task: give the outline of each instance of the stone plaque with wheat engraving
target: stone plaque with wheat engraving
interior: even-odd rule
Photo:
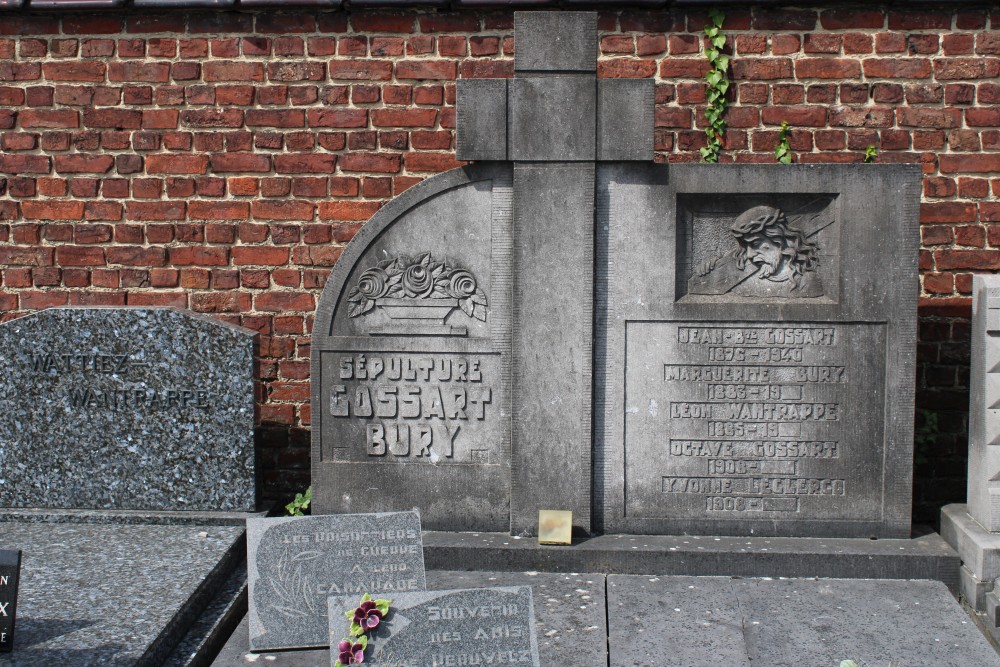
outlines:
[[[330,595],[347,595],[359,598],[366,592],[376,597],[391,596],[401,592],[425,590],[425,582],[420,517],[416,511],[391,513],[248,519],[247,524],[250,641],[252,651],[327,646],[326,598]]]

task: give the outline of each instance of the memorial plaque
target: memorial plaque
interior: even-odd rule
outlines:
[[[52,308],[0,325],[0,408],[5,416],[0,422],[0,507],[154,510],[254,510],[255,504],[253,365],[256,333],[209,317],[170,308],[82,308]]]
[[[313,506],[315,512],[396,511],[419,507],[424,526],[431,529],[507,530],[510,486],[509,363],[510,331],[511,171],[495,167],[470,167],[447,173],[414,187],[382,209],[353,239],[334,269],[319,305],[312,343],[313,411]]]
[[[598,497],[604,500],[604,528],[610,532],[862,536],[909,536],[919,173],[910,166],[844,167],[721,166],[673,165],[668,179],[647,167],[606,167],[599,180],[598,247],[606,247],[607,268],[598,272],[599,300],[609,313],[596,343],[605,369],[598,402],[604,414],[597,450]]]
[[[425,590],[425,579],[420,518],[416,511],[391,513],[247,519],[250,647],[253,651],[327,646],[326,598],[331,595],[352,596],[356,601],[364,592],[376,597],[394,596],[401,592]]]
[[[540,667],[531,588],[527,586],[507,587],[444,590],[383,596],[391,600],[390,612],[369,641],[363,664],[374,667],[456,667],[464,665],[521,665]],[[347,619],[343,613],[358,606],[358,597],[330,596],[329,602],[331,665],[335,664],[339,656],[336,647],[341,640],[347,638]]]
[[[18,586],[20,572],[21,554],[20,550],[0,550],[0,653],[11,652],[13,648],[16,614]]]

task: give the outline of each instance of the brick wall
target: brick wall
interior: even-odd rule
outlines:
[[[0,315],[4,321],[49,306],[69,304],[174,305],[204,312],[260,331],[259,432],[266,497],[281,498],[308,485],[308,354],[312,314],[327,275],[351,235],[386,201],[431,174],[454,167],[454,79],[512,76],[512,12],[301,12],[0,14]],[[922,214],[921,289],[915,519],[934,522],[938,505],[964,499],[971,274],[1000,267],[1000,11],[907,11],[869,8],[729,11],[726,20],[734,83],[724,161],[771,161],[780,121],[789,121],[796,162],[860,162],[867,145],[877,146],[880,162],[919,162],[925,174]],[[657,78],[655,145],[660,162],[697,160],[702,141],[705,61],[701,36],[707,13],[627,11],[601,14],[600,76]]]

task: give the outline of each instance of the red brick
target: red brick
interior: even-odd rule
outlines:
[[[109,155],[98,155],[73,154],[69,155],[56,155],[54,159],[56,171],[62,173],[105,173],[111,170],[114,165],[115,161],[114,157]]]
[[[187,292],[171,292],[157,291],[155,292],[129,292],[125,294],[127,304],[131,306],[170,306],[178,308],[187,308]]]
[[[315,308],[315,300],[312,294],[306,293],[279,291],[269,291],[257,295],[254,300],[255,309],[264,312],[278,312],[282,313],[293,311],[312,312]]]
[[[210,161],[212,171],[217,173],[240,172],[257,172],[262,173],[271,171],[271,158],[267,155],[248,153],[224,153],[211,156]]]
[[[396,62],[396,79],[421,79],[444,80],[453,80],[457,78],[457,63],[453,61],[404,60]]]
[[[660,66],[660,76],[666,79],[689,78],[702,79],[711,67],[706,60],[699,58],[669,58],[661,61]],[[734,73],[739,72],[737,68],[741,62],[744,70],[750,67],[750,62],[759,62],[763,59],[752,60],[738,59],[733,65]],[[735,78],[764,78],[760,77],[741,76],[737,73]]]
[[[920,58],[868,58],[863,61],[864,76],[871,78],[905,78],[912,79],[929,78],[931,74],[931,64],[929,60]]]
[[[392,62],[385,60],[368,60],[353,59],[349,60],[334,60],[329,63],[329,77],[333,80],[389,81],[392,77]]]
[[[310,173],[333,173],[338,156],[323,154],[280,154],[274,156],[274,168],[278,173],[287,174]]]
[[[657,66],[655,60],[647,59],[616,58],[608,60],[601,60],[598,64],[598,77],[603,78],[648,78],[656,76]]]
[[[285,247],[263,246],[237,246],[232,249],[233,264],[243,266],[247,265],[262,266],[280,266],[288,263],[289,255],[289,249]]]
[[[204,155],[155,154],[147,156],[145,161],[147,174],[206,174],[209,160],[208,156]]]
[[[819,21],[822,27],[828,30],[840,30],[849,29],[853,30],[872,29],[878,29],[884,27],[885,21],[885,14],[879,10],[867,10],[859,8],[849,8],[847,9],[834,9],[821,12]]]
[[[410,153],[405,156],[407,170],[413,172],[439,172],[444,171],[462,166],[468,163],[455,160],[453,153],[439,153],[419,152],[417,153]]]
[[[941,270],[995,270],[1000,268],[1000,251],[996,250],[936,250],[934,254],[936,269]]]
[[[87,127],[94,128],[104,128],[124,130],[129,129],[140,129],[142,120],[142,112],[137,110],[103,108],[101,109],[88,109],[84,111],[84,122]]]
[[[123,206],[120,202],[106,201],[89,201],[85,203],[84,219],[92,221],[120,221],[123,216]]]
[[[354,14],[349,18],[355,31],[362,33],[412,33],[414,28],[414,16],[410,14],[395,14],[375,12],[371,13],[360,13]]]
[[[267,64],[268,80],[283,82],[316,81],[324,80],[326,73],[325,63],[315,62],[275,62]]]
[[[313,219],[314,206],[312,202],[292,200],[259,200],[252,203],[252,211],[254,218],[258,220],[284,220],[309,221]]]
[[[1000,222],[1000,202],[982,202],[979,204],[980,214],[980,220],[983,222]],[[991,245],[1000,245],[1000,238],[991,241]],[[995,231],[1000,237],[1000,227]],[[991,237],[994,227],[990,227]]]
[[[42,71],[46,79],[52,81],[77,81],[104,82],[106,69],[105,63],[89,61],[70,61],[66,62],[47,62],[43,64]]]
[[[803,49],[804,53],[839,54],[841,47],[841,35],[830,33],[813,33],[805,35],[803,43]]]
[[[830,125],[834,127],[853,127],[886,128],[891,127],[894,123],[894,110],[890,107],[877,107],[864,106],[860,107],[835,107],[831,110]]]
[[[934,60],[934,69],[935,77],[939,80],[990,78],[996,78],[1000,73],[1000,59],[996,58],[942,58]]]
[[[380,202],[360,201],[327,201],[318,203],[319,219],[326,220],[361,221],[369,219],[381,206]]]
[[[104,249],[100,247],[86,246],[76,246],[64,245],[56,248],[56,261],[59,266],[85,266],[106,265]]]
[[[961,226],[955,228],[955,243],[958,245],[976,247],[984,247],[985,243],[985,229],[977,225],[967,225]]]
[[[41,64],[36,62],[5,62],[0,59],[0,81],[27,81],[36,80],[41,77],[42,69]]]
[[[752,26],[754,30],[774,31],[781,30],[790,30],[809,31],[815,29],[817,18],[816,12],[812,10],[804,10],[768,9],[754,8]],[[729,28],[724,23],[724,29]]]
[[[426,33],[445,32],[453,32],[462,33],[475,32],[479,30],[479,19],[475,14],[461,13],[445,13],[441,14],[424,15],[419,18],[420,31]]]
[[[167,83],[170,78],[170,64],[166,63],[128,61],[111,63],[108,70],[108,80],[116,82],[134,82]]]
[[[908,30],[947,29],[951,28],[951,13],[941,11],[914,10],[910,11],[889,11],[888,26],[890,30]]]
[[[21,203],[21,210],[25,219],[51,220],[79,220],[83,218],[84,206],[84,201],[49,200],[39,201],[25,201]]]
[[[49,247],[43,247],[31,246],[27,247],[21,246],[9,246],[5,245],[0,247],[0,265],[9,266],[48,266],[53,264],[54,258],[54,249]]]
[[[234,128],[243,127],[243,111],[236,109],[206,109],[204,110],[190,110],[184,111],[181,118],[183,123],[188,126],[198,128],[220,128],[225,127]]]
[[[789,106],[785,107],[767,106],[762,111],[762,120],[764,124],[773,125],[780,125],[784,120],[794,127],[821,127],[826,125],[827,119],[827,111],[825,107],[819,106]]]
[[[902,53],[907,51],[907,44],[905,35],[897,33],[879,33],[875,35],[875,51],[878,53]]]
[[[21,127],[25,129],[34,128],[79,128],[79,111],[65,109],[55,110],[26,109],[21,111],[18,116]]]
[[[958,109],[938,109],[900,107],[896,109],[898,123],[902,126],[928,128],[944,129],[960,127],[962,120],[962,111]]]
[[[437,111],[433,109],[376,109],[371,112],[372,124],[377,127],[433,127],[437,119]]]
[[[981,173],[1000,172],[1000,154],[942,154],[938,156],[939,166],[942,173]]]
[[[844,58],[840,59],[832,58],[803,58],[795,61],[794,66],[796,78],[800,79],[809,78],[832,79],[851,79],[860,78],[861,68],[857,60]]]
[[[254,62],[220,61],[210,61],[203,64],[203,75],[206,82],[258,81],[264,81],[264,69],[262,63]]]
[[[47,291],[45,292],[27,291],[20,294],[20,308],[27,310],[41,310],[47,308],[66,305],[68,302],[68,293],[61,291]]]
[[[49,173],[51,166],[51,160],[49,157],[40,155],[6,155],[0,154],[0,173],[23,174],[33,173],[34,174],[45,174]]]
[[[188,204],[188,214],[190,219],[195,220],[246,220],[249,216],[249,206],[248,202],[232,201],[193,201]]]
[[[760,58],[756,59],[740,58],[732,62],[733,75],[735,79],[760,80],[771,80],[789,78],[793,77],[792,60],[785,58]],[[701,78],[707,70],[707,65],[697,76]],[[661,66],[661,76],[668,76]]]
[[[251,109],[246,111],[245,122],[248,127],[265,127],[288,128],[297,128],[305,126],[305,110],[297,109],[269,110],[261,109]]]
[[[213,246],[181,246],[168,248],[168,263],[177,266],[224,266],[229,264],[229,252],[228,248]]]
[[[166,249],[159,247],[127,246],[111,246],[106,249],[107,260],[109,264],[127,266],[158,267],[164,266],[166,262]]]
[[[936,294],[952,294],[954,286],[953,274],[949,273],[924,273],[922,276],[923,280],[924,290],[929,293]]]
[[[925,203],[921,205],[921,224],[974,222],[976,218],[976,204],[961,202],[938,202],[934,203]]]
[[[190,294],[191,309],[197,312],[218,313],[226,312],[241,313],[251,309],[251,298],[249,294],[233,292],[201,292]]]
[[[144,202],[128,201],[126,205],[126,216],[128,220],[143,221],[159,221],[184,220],[186,216],[186,203],[182,201],[150,202]]]
[[[394,173],[399,171],[401,162],[399,155],[376,153],[353,152],[342,155],[340,159],[340,166],[342,171],[350,171]]]

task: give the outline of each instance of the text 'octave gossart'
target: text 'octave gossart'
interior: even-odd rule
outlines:
[[[446,354],[432,355],[360,355],[342,356],[337,367],[339,382],[330,386],[327,410],[330,416],[340,418],[359,418],[365,420],[365,444],[368,457],[390,457],[425,458],[433,462],[443,461],[454,458],[456,440],[464,424],[483,422],[494,399],[492,388],[484,381],[483,362],[480,358]]]

